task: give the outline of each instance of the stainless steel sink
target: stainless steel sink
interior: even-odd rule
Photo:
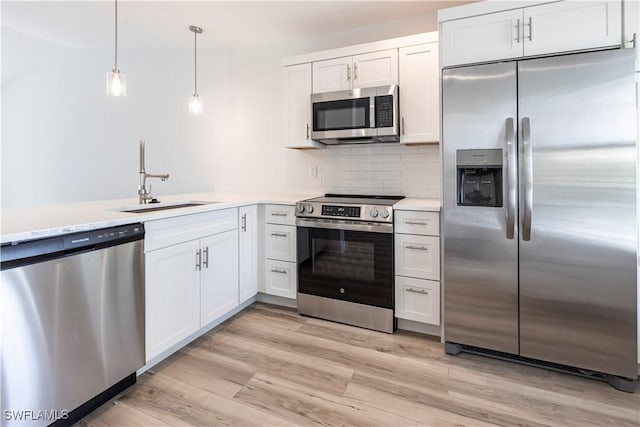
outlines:
[[[203,201],[189,201],[189,202],[166,204],[154,205],[154,204],[131,208],[117,209],[121,212],[134,213],[147,213],[165,210],[176,209],[190,207],[200,206],[202,205],[218,203],[219,202]]]

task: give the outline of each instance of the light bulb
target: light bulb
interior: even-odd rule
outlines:
[[[203,112],[203,105],[201,100],[198,94],[196,93],[190,98],[189,107],[189,113],[195,115],[201,115]]]
[[[114,96],[126,96],[126,79],[125,75],[118,70],[115,69],[107,73],[107,94]]]

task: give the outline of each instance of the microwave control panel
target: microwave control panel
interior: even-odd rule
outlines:
[[[376,126],[377,128],[386,127],[394,127],[393,119],[394,113],[393,99],[393,95],[382,95],[375,97],[375,104]]]

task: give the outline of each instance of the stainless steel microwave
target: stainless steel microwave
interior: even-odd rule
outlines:
[[[311,96],[312,128],[311,139],[326,144],[342,144],[399,142],[400,136],[398,101],[399,90],[397,84],[377,87],[361,88],[343,91],[313,94]]]

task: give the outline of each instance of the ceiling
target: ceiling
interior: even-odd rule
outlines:
[[[204,28],[204,33],[198,37],[198,47],[225,48],[252,48],[343,31],[357,27],[364,27],[433,13],[439,9],[459,5],[470,1],[228,1],[136,1],[120,0],[118,4],[119,12],[119,46],[125,48],[192,47],[193,35],[188,29],[189,25],[196,25]],[[1,21],[3,26],[61,44],[74,47],[87,47],[108,48],[113,46],[114,26],[114,1],[8,1],[2,0],[1,5]]]

